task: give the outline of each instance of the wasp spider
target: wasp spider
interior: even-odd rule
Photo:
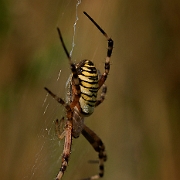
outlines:
[[[103,143],[99,137],[89,128],[84,124],[84,117],[90,116],[93,112],[95,107],[102,103],[105,97],[107,89],[104,83],[107,78],[110,68],[110,58],[112,53],[113,47],[113,41],[95,21],[85,12],[84,13],[100,31],[106,38],[108,42],[107,56],[105,62],[105,71],[101,76],[98,72],[92,61],[88,60],[83,60],[76,64],[72,62],[70,55],[65,45],[59,28],[57,28],[60,40],[69,61],[72,73],[68,82],[67,87],[68,90],[67,95],[67,103],[62,99],[58,97],[47,88],[45,86],[45,90],[56,100],[65,107],[66,111],[66,118],[63,117],[61,121],[56,120],[56,128],[58,136],[61,139],[65,137],[64,148],[63,150],[61,167],[57,176],[55,180],[60,180],[62,177],[67,167],[71,151],[72,137],[77,138],[81,133],[98,153],[99,157],[99,173],[86,179],[87,180],[97,179],[103,177],[104,173],[104,162],[107,158],[105,151],[105,147]],[[64,130],[61,134],[59,128],[63,119],[65,121]],[[98,91],[102,86],[102,91],[99,99],[97,99],[97,95]]]

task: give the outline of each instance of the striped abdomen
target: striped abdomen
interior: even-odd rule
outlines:
[[[78,75],[80,82],[81,97],[80,97],[79,101],[82,111],[83,114],[88,116],[89,115],[93,113],[96,101],[98,89],[99,88],[98,83],[98,75],[97,70],[94,65],[90,60],[84,60],[82,61],[76,65],[77,67]]]

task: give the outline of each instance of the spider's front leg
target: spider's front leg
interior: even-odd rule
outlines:
[[[71,120],[67,120],[66,122],[65,129],[65,137],[64,148],[62,158],[62,162],[61,167],[58,174],[56,178],[56,180],[60,180],[62,177],[67,167],[70,155],[72,140],[72,122]]]
[[[58,174],[56,178],[56,180],[60,180],[62,177],[67,167],[70,155],[72,140],[72,130],[73,126],[72,121],[72,115],[73,113],[69,105],[65,103],[63,99],[60,98],[53,93],[47,88],[45,86],[45,90],[56,100],[66,108],[66,113],[67,121],[66,119],[63,135],[61,134],[60,136],[60,134],[57,136],[61,139],[64,135],[65,137],[64,147],[63,151],[61,167]],[[58,131],[57,133],[59,133],[59,128],[59,123],[56,119],[56,130]]]
[[[107,156],[105,152],[105,147],[101,139],[90,129],[85,125],[84,126],[84,127],[82,131],[83,136],[84,136],[93,147],[95,151],[99,153],[99,174],[97,174],[88,178],[82,180],[91,180],[98,179],[102,177],[103,177],[104,173],[104,163],[107,159]]]

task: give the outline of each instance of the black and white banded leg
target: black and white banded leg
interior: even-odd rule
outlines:
[[[101,139],[89,128],[85,125],[84,126],[84,127],[82,131],[83,136],[85,137],[92,146],[97,153],[98,151],[99,163],[99,173],[95,175],[88,178],[82,179],[85,180],[91,180],[98,179],[102,177],[103,177],[104,173],[104,162],[107,160],[107,156],[105,152],[105,147]]]

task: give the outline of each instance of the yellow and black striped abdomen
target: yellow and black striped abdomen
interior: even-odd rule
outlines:
[[[96,101],[98,89],[98,75],[97,70],[93,63],[89,60],[82,60],[77,66],[78,71],[78,75],[80,82],[81,97],[80,97],[79,101],[82,111],[83,114],[88,116],[89,115],[93,113]]]

